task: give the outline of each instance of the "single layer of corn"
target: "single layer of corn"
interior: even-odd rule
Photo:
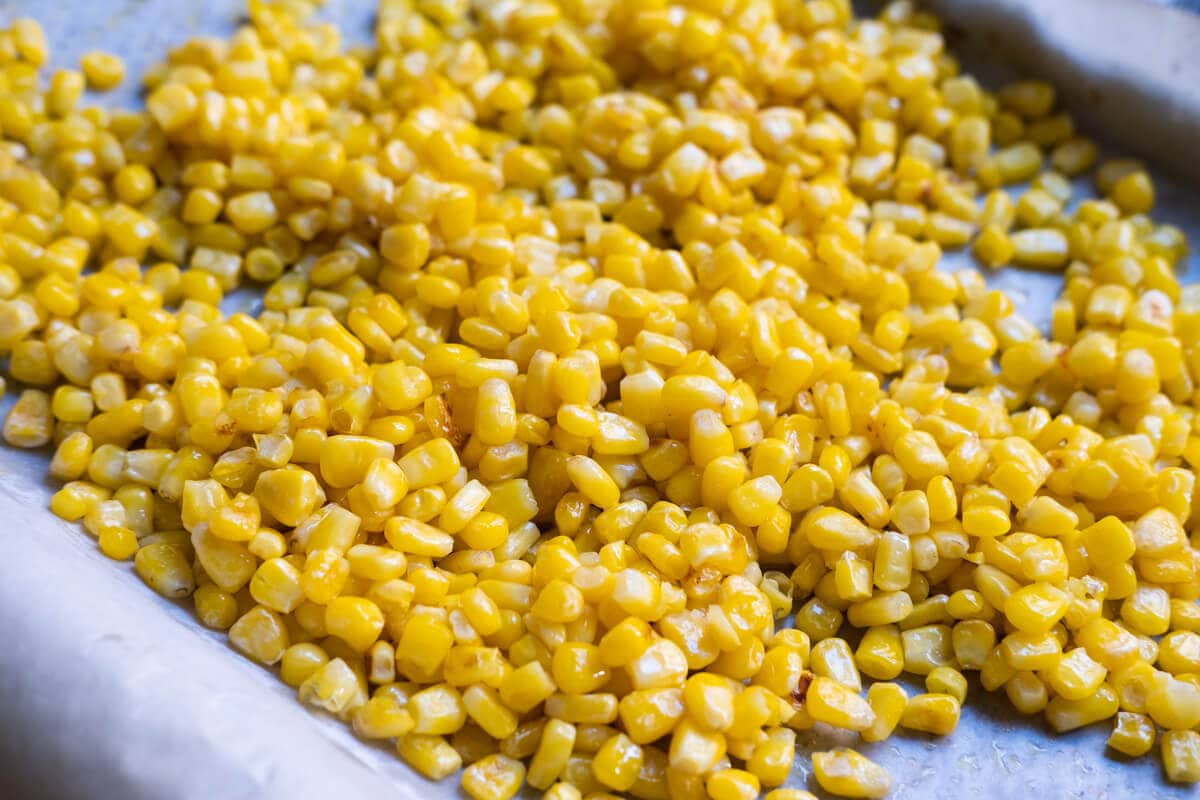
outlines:
[[[1200,290],[1174,278],[1187,246],[1180,231],[1150,218],[1155,188],[1140,163],[1110,160],[1093,172],[1098,199],[1072,200],[1098,156],[1042,81],[1021,81],[991,93],[959,69],[932,17],[895,1],[876,20],[852,19],[847,0],[611,0],[382,0],[373,47],[343,49],[336,27],[307,21],[305,3],[250,1],[249,22],[228,39],[195,38],[146,73],[144,112],[81,107],[81,91],[121,81],[121,60],[98,52],[43,79],[48,50],[38,23],[21,18],[0,34],[0,345],[16,399],[2,427],[9,445],[55,448],[49,472],[64,483],[50,503],[167,598],[192,598],[199,619],[365,738],[394,740],[400,757],[431,779],[455,775],[475,800],[506,800],[526,784],[552,800],[604,797],[805,800],[809,793],[786,787],[800,731],[822,722],[878,743],[899,727],[941,736],[955,730],[971,673],[1060,732],[1116,717],[1111,749],[1137,757],[1159,745],[1168,780],[1200,780],[1200,555],[1190,534],[1200,443]],[[966,247],[983,263],[1062,270],[1065,285],[1043,332],[975,271],[939,271],[942,249]],[[842,797],[881,797],[893,783],[884,769],[850,749],[811,754],[816,782]],[[260,313],[224,313],[221,299],[245,283],[265,287]],[[856,648],[839,636],[847,625],[863,630]]]

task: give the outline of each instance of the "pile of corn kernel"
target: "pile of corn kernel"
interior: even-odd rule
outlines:
[[[813,795],[788,787],[799,731],[833,725],[877,743],[899,728],[940,736],[955,730],[971,674],[1059,732],[1113,718],[1110,749],[1135,758],[1158,746],[1169,781],[1200,781],[1200,554],[1187,534],[1200,449],[1200,286],[1181,287],[1173,274],[1187,247],[1180,230],[1153,222],[1154,185],[1138,162],[1106,161],[1092,172],[1099,199],[1072,198],[1098,158],[1044,82],[1022,81],[990,93],[959,69],[932,17],[899,0],[874,20],[852,19],[847,0],[381,0],[373,48],[343,48],[336,27],[311,21],[304,3],[251,0],[248,23],[228,39],[194,38],[146,73],[144,112],[81,107],[82,91],[118,85],[124,64],[102,52],[38,81],[48,50],[37,23],[20,19],[0,34],[0,350],[21,393],[3,423],[4,440],[21,448],[53,447],[54,513],[81,522],[109,558],[128,561],[157,593],[191,601],[200,620],[366,739],[394,740],[399,756],[428,778],[459,777],[475,800],[506,800],[526,783],[552,800],[613,797],[802,800]],[[942,249],[963,246],[990,268],[1010,264],[1063,271],[1047,337],[975,271],[938,271]],[[882,797],[892,784],[886,770],[850,748],[810,754],[816,784],[841,797]],[[242,284],[263,285],[261,312],[228,314],[221,301]],[[919,695],[894,681],[904,673],[924,680]]]

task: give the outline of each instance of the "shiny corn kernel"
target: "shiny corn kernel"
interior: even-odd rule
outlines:
[[[1177,783],[1200,783],[1200,735],[1194,731],[1179,731],[1173,730],[1163,733],[1161,744],[1163,767],[1168,780]]]
[[[90,87],[99,91],[105,91],[113,88],[123,81],[125,73],[125,66],[120,57],[113,54],[101,51],[90,51],[82,56],[80,62],[82,70]]]
[[[818,783],[824,790],[839,796],[855,798],[877,798],[885,796],[891,788],[891,778],[886,770],[853,750],[839,749],[830,751],[813,753],[812,758],[814,774]]]
[[[1122,711],[1116,715],[1113,729],[1107,741],[1108,746],[1125,755],[1136,757],[1146,754],[1153,746],[1156,736],[1156,729],[1151,720],[1142,714]]]
[[[525,777],[525,767],[518,761],[501,754],[492,754],[472,764],[464,770],[461,782],[464,791],[475,800],[507,800],[515,795],[519,790]]]
[[[961,706],[960,700],[951,695],[936,693],[919,694],[910,698],[901,717],[900,725],[906,728],[939,735],[947,735],[957,727]]]

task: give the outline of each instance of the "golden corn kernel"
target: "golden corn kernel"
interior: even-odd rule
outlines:
[[[812,757],[814,773],[820,786],[830,793],[846,797],[867,798],[876,798],[885,796],[891,787],[891,779],[886,770],[853,750],[847,749],[839,749],[831,751],[813,753]]]
[[[1163,733],[1161,746],[1164,771],[1169,781],[1179,783],[1193,783],[1200,782],[1200,735],[1193,731],[1179,731],[1174,730]]]

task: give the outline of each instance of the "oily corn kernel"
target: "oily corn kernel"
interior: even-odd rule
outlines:
[[[101,51],[90,51],[81,57],[80,62],[82,70],[90,87],[99,91],[105,91],[113,88],[123,80],[125,73],[125,66],[120,57],[113,54]]]
[[[1161,745],[1163,766],[1168,780],[1178,783],[1193,783],[1200,782],[1200,735],[1193,731],[1177,731],[1173,730],[1163,733]]]
[[[1122,711],[1116,715],[1113,729],[1107,741],[1108,746],[1125,755],[1136,757],[1146,754],[1153,746],[1156,736],[1156,728],[1148,717],[1138,713]]]
[[[819,785],[828,792],[845,797],[876,798],[885,796],[891,787],[891,778],[883,768],[853,750],[847,749],[839,749],[830,751],[813,753],[812,758],[814,774]]]

